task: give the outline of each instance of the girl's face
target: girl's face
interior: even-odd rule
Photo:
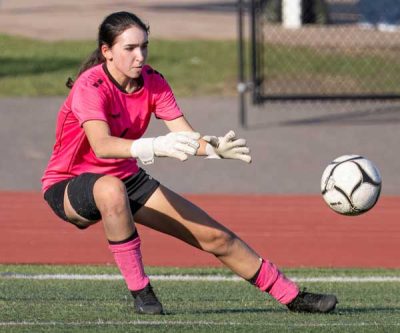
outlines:
[[[147,60],[148,46],[148,34],[137,26],[132,26],[127,29],[116,38],[114,45],[110,48],[104,44],[102,47],[102,52],[107,61],[107,66],[110,72],[119,83],[124,83],[132,79],[136,79],[140,77],[142,69]]]

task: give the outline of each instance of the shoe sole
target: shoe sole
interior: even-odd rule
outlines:
[[[163,310],[159,311],[149,311],[145,310],[142,308],[135,308],[135,313],[145,315],[164,315],[164,311]]]

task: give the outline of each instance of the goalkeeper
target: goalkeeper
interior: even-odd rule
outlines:
[[[337,301],[335,296],[300,292],[297,285],[285,277],[274,264],[259,255],[232,232],[212,218],[202,210],[158,182],[137,165],[137,160],[145,165],[155,162],[156,158],[169,157],[184,161],[190,156],[195,155],[221,159],[235,159],[250,163],[251,159],[245,139],[236,138],[234,131],[230,131],[224,136],[202,136],[194,131],[183,115],[166,80],[146,63],[148,48],[148,27],[134,14],[126,12],[117,12],[106,17],[99,28],[98,47],[82,66],[75,83],[69,79],[70,93],[61,107],[56,123],[56,140],[51,157],[42,179],[44,198],[59,217],[82,230],[102,220],[109,248],[134,299],[135,311],[142,314],[163,314],[163,308],[152,288],[143,266],[140,248],[141,241],[135,226],[138,223],[181,240],[213,255],[234,272],[294,311],[315,312],[328,312],[334,309]],[[169,131],[167,134],[153,138],[143,137],[152,115],[164,121]]]

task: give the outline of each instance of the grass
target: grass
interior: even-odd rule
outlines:
[[[95,43],[82,41],[46,42],[24,38],[0,35],[0,60],[2,64],[0,68],[0,96],[42,96],[65,95],[68,91],[64,83],[68,77],[74,78],[82,61],[95,49]],[[148,62],[165,76],[173,87],[176,95],[185,96],[211,94],[223,94],[234,91],[236,83],[235,45],[231,42],[172,42],[155,40],[151,42],[150,57]]]
[[[274,85],[278,85],[275,80],[291,82],[290,88],[293,89],[293,85],[298,85],[300,90],[309,89],[310,91],[321,92],[328,91],[332,93],[348,93],[352,92],[359,93],[400,93],[400,76],[391,71],[400,71],[400,61],[388,53],[383,50],[374,54],[367,51],[355,54],[348,53],[344,50],[342,53],[340,49],[334,52],[331,50],[317,49],[308,47],[299,47],[273,46],[264,61],[267,69],[268,76],[267,89],[274,90]]]
[[[10,273],[31,274],[118,274],[115,267],[93,266],[25,266],[4,265],[0,267],[0,332],[164,332],[338,332],[389,332],[398,330],[400,326],[400,303],[399,282],[374,282],[352,283],[334,282],[302,283],[302,286],[314,291],[334,293],[339,297],[340,303],[335,313],[327,315],[289,313],[286,309],[247,283],[241,282],[162,281],[154,279],[153,285],[167,312],[165,316],[142,316],[134,314],[131,297],[127,291],[122,280],[111,281],[61,280],[28,280],[11,278]],[[284,270],[288,276],[304,277],[343,276],[393,276],[400,277],[400,270],[312,269]],[[208,269],[148,268],[148,273],[152,275],[188,274],[205,275],[211,274],[230,275],[228,271],[216,268]]]
[[[321,50],[317,52],[314,48],[266,45],[267,54],[264,60],[267,76],[267,91],[274,92],[287,89],[306,89],[314,91],[349,92],[363,93],[367,92],[392,93],[400,93],[400,59],[381,52],[352,54],[348,52]],[[47,42],[5,35],[0,35],[0,96],[43,96],[66,95],[68,91],[64,85],[67,78],[75,76],[81,63],[95,47],[95,42],[78,41]],[[151,40],[149,63],[166,77],[178,96],[223,95],[235,95],[237,79],[237,44],[231,41],[179,41]]]

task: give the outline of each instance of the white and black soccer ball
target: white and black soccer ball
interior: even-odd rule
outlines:
[[[325,201],[331,209],[340,214],[353,216],[362,214],[368,211],[375,205],[379,198],[382,184],[382,179],[379,171],[375,165],[370,160],[358,155],[343,155],[332,161],[326,168],[323,173],[321,181],[321,189],[322,195]]]

